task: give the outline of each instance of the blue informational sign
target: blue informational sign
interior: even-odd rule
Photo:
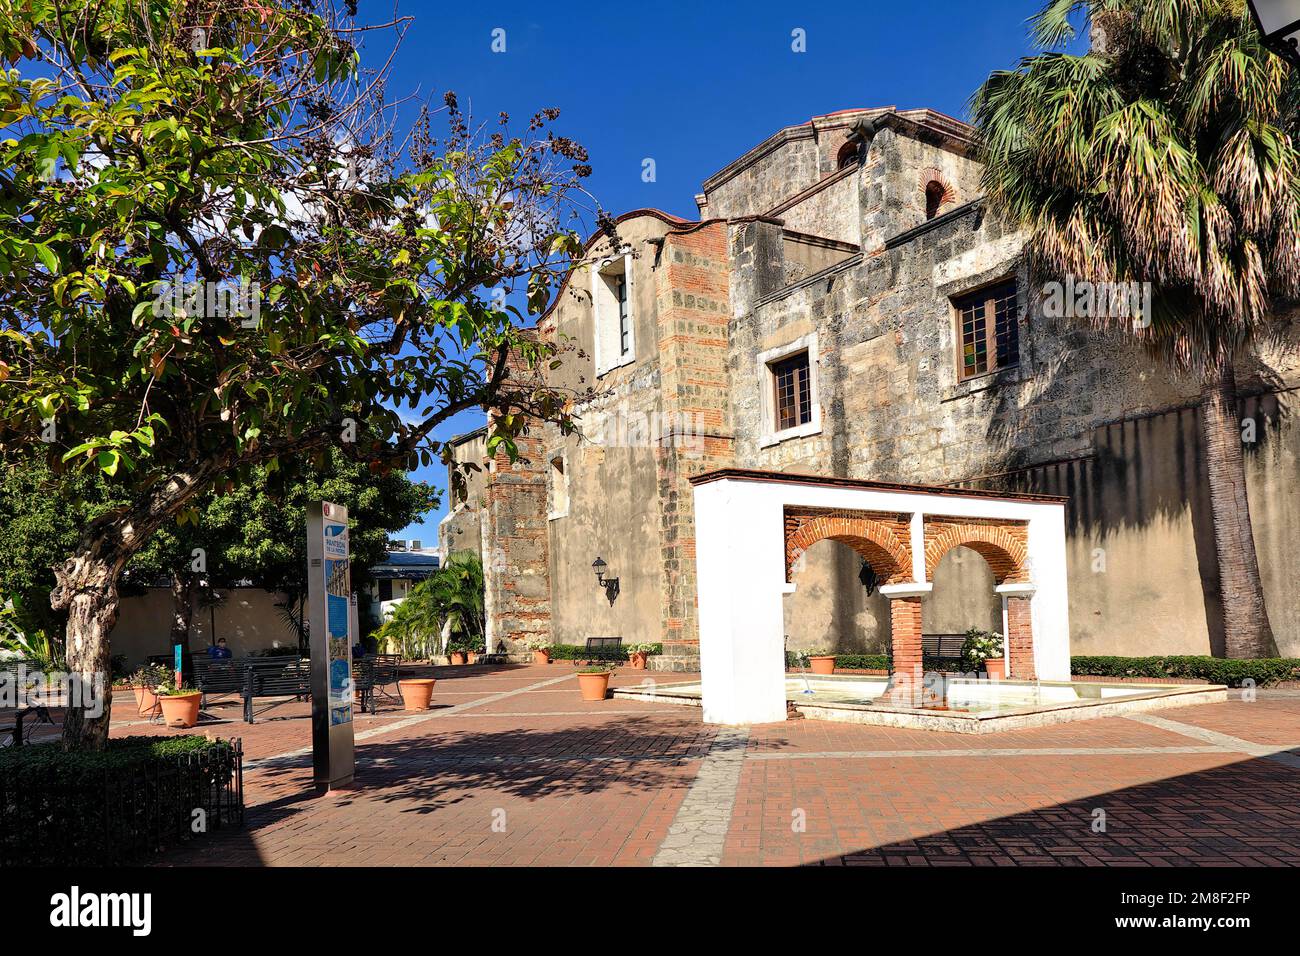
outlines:
[[[348,528],[346,522],[333,522],[327,516],[323,529],[326,620],[329,663],[329,718],[331,726],[352,721],[353,688],[351,670],[351,644],[349,630],[350,577],[348,553]]]
[[[307,507],[309,633],[311,649],[313,763],[316,782],[330,788],[349,786],[355,772],[353,718],[353,686],[351,649],[355,641],[350,611],[351,591],[347,508],[327,502],[313,502]]]

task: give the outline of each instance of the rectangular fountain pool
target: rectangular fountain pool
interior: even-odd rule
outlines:
[[[1105,683],[1088,681],[1058,682],[989,681],[963,677],[930,675],[925,685],[900,701],[892,694],[885,694],[890,681],[885,677],[850,675],[821,676],[789,674],[786,681],[787,701],[805,718],[977,734],[1222,701],[1226,699],[1226,686],[1210,685]],[[642,686],[614,689],[616,697],[700,706],[702,689],[700,682],[661,685],[648,681]]]

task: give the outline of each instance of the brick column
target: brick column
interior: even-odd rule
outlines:
[[[890,601],[891,655],[890,695],[896,704],[909,707],[916,706],[921,692],[920,682],[924,675],[922,645],[922,598],[932,590],[932,584],[907,584],[885,585],[879,589]]]
[[[1037,680],[1034,652],[1031,603],[1035,588],[1030,584],[1006,584],[996,590],[1005,600],[1006,636],[1009,664],[1009,678],[1017,680]]]
[[[668,428],[656,455],[661,522],[659,559],[662,571],[661,622],[666,654],[698,647],[698,625],[692,476],[735,463],[729,414],[728,327],[731,311],[727,225],[721,221],[666,234],[660,265],[655,272],[662,413]]]
[[[498,450],[486,480],[482,518],[482,556],[485,580],[486,651],[493,654],[502,642],[510,653],[523,650],[522,643],[532,637],[551,638],[551,602],[544,423],[530,422],[527,431],[515,439],[520,458],[512,463],[504,450]],[[511,354],[508,367],[511,381],[524,387],[538,375]]]

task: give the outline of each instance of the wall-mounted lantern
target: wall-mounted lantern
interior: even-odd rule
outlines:
[[[1250,0],[1249,5],[1256,23],[1264,35],[1266,46],[1293,64],[1300,66],[1300,0]]]
[[[592,568],[596,575],[598,586],[604,589],[610,605],[614,604],[620,589],[620,582],[618,578],[605,578],[608,566],[599,555],[593,563]]]

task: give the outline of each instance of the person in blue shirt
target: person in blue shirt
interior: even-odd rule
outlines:
[[[216,644],[209,646],[208,653],[211,660],[223,660],[232,658],[232,653],[228,647],[226,639],[222,637],[217,639]]]

